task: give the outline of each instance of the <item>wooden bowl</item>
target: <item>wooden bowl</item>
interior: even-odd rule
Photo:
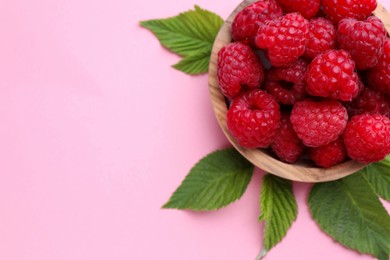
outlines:
[[[217,73],[217,55],[219,50],[224,46],[231,42],[231,24],[237,13],[250,4],[258,0],[244,0],[230,15],[221,28],[215,40],[211,56],[209,68],[209,89],[212,103],[217,120],[225,135],[235,148],[247,159],[256,166],[270,173],[286,179],[303,182],[321,182],[330,181],[342,178],[351,174],[365,167],[367,165],[350,160],[330,168],[325,169],[316,167],[310,164],[303,162],[299,162],[295,164],[288,164],[279,160],[266,150],[258,149],[248,149],[240,146],[228,130],[226,122],[226,116],[228,108],[227,104],[218,84]],[[388,32],[390,28],[390,18],[386,9],[379,4],[373,14],[382,20]]]

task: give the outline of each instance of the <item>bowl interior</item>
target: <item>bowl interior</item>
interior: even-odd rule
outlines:
[[[351,174],[365,167],[367,165],[350,160],[330,168],[325,169],[316,167],[311,164],[303,162],[299,162],[295,164],[288,164],[280,161],[264,149],[248,149],[239,145],[229,131],[226,122],[226,115],[228,108],[224,97],[219,87],[217,76],[217,56],[220,49],[231,42],[231,23],[238,12],[248,5],[257,0],[244,0],[229,16],[221,28],[215,40],[211,55],[209,70],[209,88],[211,100],[217,120],[223,132],[234,147],[246,158],[256,166],[270,173],[286,179],[303,182],[321,182],[330,181],[342,178]],[[390,28],[390,18],[386,9],[378,3],[376,10],[374,11],[374,15],[381,19],[385,26],[388,33]]]

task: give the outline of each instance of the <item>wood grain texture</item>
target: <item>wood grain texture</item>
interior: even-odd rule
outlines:
[[[227,138],[236,149],[245,157],[256,166],[265,171],[283,178],[289,179],[294,181],[307,182],[324,182],[339,179],[349,175],[365,167],[365,165],[352,160],[347,161],[343,163],[327,169],[316,167],[310,164],[303,163],[289,164],[279,161],[268,152],[261,149],[247,149],[239,145],[229,131],[226,122],[227,105],[224,96],[220,90],[217,78],[217,55],[219,50],[224,46],[231,42],[231,24],[236,14],[246,6],[257,0],[244,0],[231,14],[227,19],[221,28],[216,38],[211,55],[209,70],[209,87],[210,95],[216,118],[220,126]],[[390,29],[390,18],[387,10],[379,3],[373,14],[383,21],[388,32]]]

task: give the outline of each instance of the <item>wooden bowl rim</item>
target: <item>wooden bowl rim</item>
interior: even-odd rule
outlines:
[[[312,183],[336,180],[347,176],[356,172],[366,166],[353,160],[349,160],[345,162],[330,168],[322,168],[301,164],[289,164],[278,160],[260,149],[248,149],[239,145],[229,131],[226,124],[227,104],[226,106],[225,98],[220,90],[217,78],[217,56],[218,52],[222,47],[231,42],[231,24],[236,14],[250,4],[258,0],[243,0],[229,16],[221,28],[215,40],[211,54],[209,68],[209,86],[210,96],[216,118],[223,132],[232,145],[247,159],[256,166],[267,172],[283,178],[301,182],[308,182]],[[390,18],[387,11],[379,2],[374,15],[381,19],[385,26],[387,31],[390,31]]]

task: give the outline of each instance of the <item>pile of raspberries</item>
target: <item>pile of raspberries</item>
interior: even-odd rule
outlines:
[[[294,163],[300,160],[310,159],[315,165],[327,168],[350,159],[363,163],[369,163],[383,160],[390,152],[390,39],[381,20],[371,14],[377,5],[375,0],[260,0],[249,5],[237,14],[231,26],[232,42],[222,48],[218,54],[218,79],[221,90],[228,102],[227,125],[231,133],[241,146],[252,149],[259,148],[269,148],[276,157],[287,163]]]

